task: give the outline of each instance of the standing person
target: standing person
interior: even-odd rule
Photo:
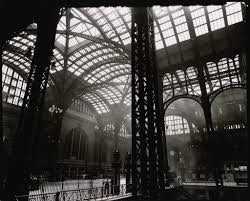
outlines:
[[[105,191],[104,191],[107,196],[109,193],[109,183],[108,179],[106,179],[105,186]]]

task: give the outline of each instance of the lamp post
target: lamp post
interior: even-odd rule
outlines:
[[[115,150],[113,154],[113,158],[112,167],[113,171],[112,186],[112,191],[113,193],[118,195],[119,194],[120,184],[120,169],[121,167],[120,154],[119,150]]]
[[[48,110],[48,111],[50,115],[50,121],[52,125],[52,127],[50,131],[49,130],[48,141],[50,149],[49,158],[49,163],[50,179],[54,180],[55,178],[55,170],[57,155],[57,146],[59,142],[60,144],[60,133],[62,117],[63,110],[58,106],[53,104]]]
[[[126,159],[125,167],[126,171],[126,188],[127,192],[131,192],[132,191],[131,186],[132,188],[132,173],[131,175],[132,169],[132,163],[131,159],[132,159],[131,153],[127,152]]]

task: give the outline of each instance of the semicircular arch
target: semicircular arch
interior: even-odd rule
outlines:
[[[247,85],[245,84],[234,84],[232,85],[227,85],[220,88],[208,94],[209,98],[210,105],[211,104],[212,104],[215,98],[220,94],[225,91],[232,89],[240,88],[241,89],[247,89]]]

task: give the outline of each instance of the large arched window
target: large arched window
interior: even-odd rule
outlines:
[[[74,129],[65,137],[64,150],[64,157],[65,159],[76,160],[84,160],[86,159],[87,151],[87,137],[85,133],[82,129],[78,128],[75,129]]]

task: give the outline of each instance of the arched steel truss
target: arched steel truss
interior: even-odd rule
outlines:
[[[126,64],[130,64],[130,53],[129,42],[125,40],[130,40],[131,36],[130,30],[131,14],[130,9],[125,7],[110,8],[67,8],[62,17],[64,21],[59,23],[63,26],[57,32],[58,36],[65,37],[65,44],[62,44],[59,40],[55,41],[55,46],[57,51],[55,55],[55,68],[51,73],[51,79],[67,80],[72,79],[74,84],[70,86],[70,90],[77,88],[77,95],[80,90],[84,90],[84,85],[81,87],[77,86],[77,82],[85,83],[87,76],[95,77],[96,80],[100,78],[95,76],[103,71],[94,71],[99,68],[113,58],[107,56],[114,54],[120,55],[114,61],[114,65]],[[171,64],[171,60],[168,54],[169,40],[170,36],[166,36],[166,31],[173,31],[173,37],[177,39],[175,44],[181,57],[181,62],[183,62],[183,53],[180,44],[182,43],[176,23],[178,18],[176,13],[179,13],[183,19],[185,24],[187,20],[186,11],[182,14],[184,9],[183,6],[167,7],[153,6],[153,16],[155,23],[154,27],[156,32],[156,49],[162,42],[162,49],[164,49],[167,57],[166,63]],[[179,88],[177,92],[172,95],[180,97],[185,96],[186,92],[195,96],[198,95],[192,86],[198,84],[195,77],[189,77],[189,72],[184,70],[186,79],[182,79],[179,74],[175,72],[174,76],[176,80],[175,87]],[[119,68],[127,68],[122,65],[116,68],[107,64],[106,68],[111,70],[107,74],[101,76],[103,80],[99,82],[104,84],[111,81],[117,77],[125,75],[127,73],[117,70]],[[27,31],[20,34],[20,38],[28,38],[29,34],[35,35],[36,25],[32,24],[27,29]],[[75,29],[76,26],[80,27],[88,25],[89,29],[95,28],[98,33],[93,35],[92,33],[88,32],[85,33],[83,29],[79,28],[79,30]],[[204,34],[211,34],[211,23],[208,17],[207,7],[201,6],[197,10],[206,8],[206,24],[209,28],[209,32]],[[239,15],[241,13],[241,8],[244,8],[244,3],[233,3],[226,5],[227,8],[236,6],[240,7]],[[22,45],[23,49],[29,46],[14,39],[12,45],[19,47],[18,43]],[[100,50],[110,50],[110,52],[105,52],[90,57],[84,62],[84,58],[89,55],[94,55]],[[3,61],[6,65],[15,66],[14,61],[10,61],[9,57]],[[80,38],[79,42],[73,46],[69,44],[73,38]],[[89,61],[97,59],[103,57],[103,60],[93,64],[87,65]],[[228,18],[229,13],[223,13],[223,19]],[[190,7],[189,12],[198,12]],[[89,50],[87,49],[93,45],[97,46]],[[78,53],[84,50],[86,50],[83,54],[79,55]],[[7,51],[16,52],[15,48]],[[28,72],[30,64],[28,64],[26,70]],[[64,73],[57,74],[58,71],[64,71]],[[215,46],[214,41],[211,39],[212,45]],[[81,68],[86,65],[86,70]],[[78,65],[77,61],[81,61]],[[70,70],[70,66],[74,68]],[[83,78],[84,82],[80,81]],[[96,84],[94,82],[89,84]],[[190,19],[194,21],[196,19]],[[186,30],[188,33],[190,30]]]
[[[238,89],[236,88],[243,89],[247,89],[247,85],[245,84],[236,84],[232,85],[228,85],[218,89],[208,94],[209,98],[209,101],[212,106],[212,103],[217,96],[223,92],[231,89]]]
[[[201,105],[202,101],[201,103],[201,97],[196,95],[185,94],[181,95],[178,95],[173,97],[165,102],[164,103],[164,115],[166,111],[170,104],[179,99],[183,98],[187,98],[191,99],[195,101]]]

